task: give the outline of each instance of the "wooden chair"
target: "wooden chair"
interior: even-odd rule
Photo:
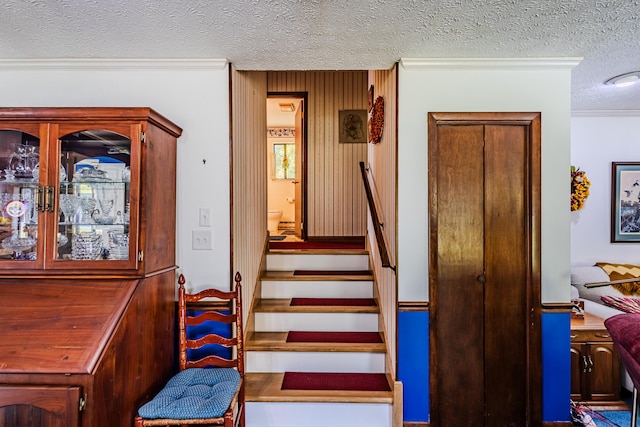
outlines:
[[[640,388],[640,314],[630,313],[625,313],[612,316],[605,320],[604,324],[608,331],[618,352],[619,357],[622,364],[627,371],[633,383],[633,396],[630,427],[636,427],[637,423],[638,407],[638,391]]]
[[[182,274],[179,278],[178,316],[179,320],[179,371],[152,400],[141,407],[135,419],[135,427],[151,426],[190,425],[220,425],[226,427],[244,427],[244,364],[242,318],[241,278],[238,272],[235,277],[235,290],[228,292],[212,289],[204,290],[195,294],[187,294],[184,287],[185,280]],[[220,334],[210,328],[211,322],[220,322],[231,327],[231,336]],[[202,337],[189,337],[188,333],[201,328],[207,329]],[[217,349],[216,354],[202,355],[203,349],[210,352],[212,348]],[[187,304],[197,303],[204,304],[195,308],[191,307],[187,310]],[[206,298],[214,300],[201,301]]]

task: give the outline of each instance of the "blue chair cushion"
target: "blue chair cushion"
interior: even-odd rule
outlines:
[[[240,376],[237,370],[230,368],[190,368],[177,373],[154,398],[139,409],[139,414],[142,418],[151,419],[167,418],[180,420],[221,417],[228,408],[240,383]]]

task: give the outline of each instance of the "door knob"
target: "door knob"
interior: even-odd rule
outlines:
[[[482,275],[477,276],[477,281],[481,283],[485,283],[486,282],[486,278],[484,274],[480,274]]]

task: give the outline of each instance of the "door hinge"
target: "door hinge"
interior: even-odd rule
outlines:
[[[143,131],[142,130],[140,138],[142,143],[146,143],[146,133]]]
[[[139,251],[138,254],[138,262],[143,262],[144,257],[144,253],[143,251]]]
[[[79,402],[79,412],[81,412],[85,410],[86,408],[87,399],[87,395],[86,393],[82,396],[80,397]]]

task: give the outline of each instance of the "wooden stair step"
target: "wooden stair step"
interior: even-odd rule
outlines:
[[[284,373],[245,373],[245,400],[248,402],[324,402],[347,403],[380,403],[393,404],[393,391],[362,391],[340,390],[282,390],[281,388],[284,377]]]
[[[338,306],[320,305],[304,305],[292,306],[291,304],[292,298],[288,298],[286,299],[260,299],[257,303],[254,310],[255,312],[286,313],[379,313],[378,305],[374,306],[342,305]]]
[[[266,271],[261,275],[261,280],[266,281],[344,281],[368,281],[373,280],[373,273],[365,274],[333,274],[329,272],[325,275],[319,274],[295,274],[295,271]],[[359,271],[357,273],[363,273],[365,272]]]
[[[245,344],[245,350],[250,351],[282,351],[305,352],[359,352],[384,353],[386,350],[384,343],[347,343],[325,342],[287,342],[287,332],[254,332],[248,339]]]

